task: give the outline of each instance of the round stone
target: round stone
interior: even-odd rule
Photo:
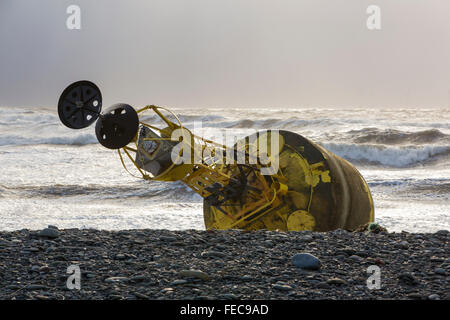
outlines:
[[[308,253],[298,253],[293,256],[292,261],[293,265],[296,267],[304,269],[312,270],[316,270],[320,269],[321,262],[320,261],[317,257]]]

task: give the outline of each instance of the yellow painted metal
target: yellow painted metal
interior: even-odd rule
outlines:
[[[287,228],[289,231],[308,230],[314,230],[315,226],[315,219],[308,211],[302,210],[296,210],[289,215],[287,221]]]
[[[204,211],[206,228],[225,229],[235,227],[250,230],[263,228],[273,230],[297,231],[302,230],[326,231],[338,228],[353,229],[362,224],[373,221],[373,202],[366,183],[357,170],[346,161],[327,151],[308,140],[291,132],[279,131],[284,138],[282,146],[279,151],[279,169],[276,175],[271,176],[277,197],[261,214],[252,219],[244,219],[237,222],[223,218],[224,214],[217,208],[204,203]]]
[[[158,136],[148,137],[142,141],[167,142],[178,142],[171,139],[174,130],[181,130],[182,143],[193,150],[192,159],[196,158],[200,160],[191,164],[172,162],[161,172],[149,174],[139,166],[143,160],[138,163],[131,157],[130,152],[135,152],[137,159],[144,157],[151,160],[154,154],[150,154],[140,145],[137,138],[132,142],[136,147],[128,146],[122,149],[145,180],[181,181],[204,198],[204,221],[207,229],[225,229],[236,228],[250,230],[263,229],[293,231],[306,230],[323,231],[332,230],[337,228],[354,229],[358,226],[374,220],[373,202],[368,186],[360,174],[351,164],[298,134],[287,131],[263,131],[240,141],[234,148],[243,147],[246,164],[226,164],[226,147],[209,140],[194,135],[187,129],[183,127],[177,116],[165,108],[154,106],[147,106],[137,112],[152,111],[166,124],[161,128],[140,121],[140,124],[158,132]],[[217,192],[217,185],[222,192],[233,193],[238,181],[245,176],[247,188],[232,197]],[[262,169],[278,162],[278,170],[270,175],[263,176]],[[278,149],[271,153],[270,136],[278,132]],[[262,151],[267,151],[269,162],[264,165],[259,157]],[[162,111],[169,113],[176,119],[176,123],[169,120]],[[270,141],[265,147],[260,141]],[[127,168],[119,150],[122,163]],[[180,150],[177,160],[183,155]]]

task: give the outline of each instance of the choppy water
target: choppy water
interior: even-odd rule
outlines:
[[[128,229],[132,228],[203,229],[202,199],[180,183],[147,182],[133,178],[124,171],[116,153],[98,145],[93,127],[80,130],[71,130],[60,124],[56,110],[41,108],[12,108],[0,107],[0,230],[11,230],[25,228],[36,229],[52,224],[65,228]],[[450,228],[450,109],[405,109],[401,110],[324,108],[316,109],[174,109],[186,127],[192,128],[201,121],[203,128],[195,132],[217,140],[223,131],[230,131],[242,138],[258,129],[282,129],[294,131],[314,141],[356,165],[367,181],[374,197],[376,220],[392,231],[429,232]]]

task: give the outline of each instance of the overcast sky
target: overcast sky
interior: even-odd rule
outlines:
[[[102,90],[105,106],[117,102],[127,102],[137,107],[144,104],[155,104],[174,107],[292,107],[296,106],[389,107],[450,107],[450,0],[175,0],[34,0],[0,0],[0,106],[55,106],[62,90],[73,81],[87,79],[96,82]],[[66,8],[74,3],[81,8],[81,30],[68,30],[66,26]],[[381,7],[381,30],[368,30],[366,9],[371,3]]]

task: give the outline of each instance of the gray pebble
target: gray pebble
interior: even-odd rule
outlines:
[[[332,285],[346,285],[347,283],[346,281],[340,278],[332,278],[328,279],[326,283]]]
[[[105,279],[105,282],[111,283],[120,282],[126,282],[130,279],[126,277],[110,277]]]
[[[275,284],[271,287],[274,289],[280,290],[283,291],[290,291],[294,289],[290,286],[285,284]]]
[[[445,269],[441,268],[435,268],[434,271],[434,273],[441,275],[444,275],[445,277],[446,273]]]
[[[38,233],[38,236],[43,237],[45,237],[53,239],[57,238],[60,236],[60,232],[56,229],[50,228],[46,228],[42,230]]]
[[[365,260],[361,257],[357,255],[353,255],[349,257],[350,260],[361,263],[362,262]]]
[[[182,277],[189,277],[198,278],[204,280],[210,280],[210,276],[206,273],[199,270],[182,270],[179,272],[179,276]]]
[[[299,253],[295,255],[294,255],[292,259],[292,262],[294,266],[299,268],[311,270],[316,270],[320,269],[321,263],[319,259],[313,255],[312,255],[308,253]]]

